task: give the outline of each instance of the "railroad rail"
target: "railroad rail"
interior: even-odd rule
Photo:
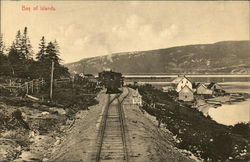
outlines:
[[[124,122],[124,114],[121,105],[122,102],[127,95],[124,96],[118,95],[113,96],[109,95],[109,100],[108,104],[105,108],[101,123],[98,137],[97,142],[97,147],[96,160],[97,162],[102,161],[114,161],[116,162],[120,161],[127,162],[128,160],[127,146]]]

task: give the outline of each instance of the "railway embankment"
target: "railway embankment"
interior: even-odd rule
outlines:
[[[90,107],[88,111],[79,111],[76,115],[76,119],[74,123],[70,129],[66,130],[65,134],[64,135],[61,139],[61,143],[55,147],[49,159],[49,161],[89,161],[93,158],[93,149],[95,148],[96,140],[97,135],[101,120],[104,109],[108,101],[108,96],[103,92],[101,92],[97,97],[99,104]]]
[[[64,136],[75,124],[79,116],[86,115],[91,105],[94,105],[98,102],[95,100],[96,92],[94,88],[76,87],[76,84],[74,88],[70,87],[57,88],[54,92],[53,98],[53,102],[49,102],[46,98],[47,91],[43,91],[35,96],[41,99],[44,95],[44,101],[31,100],[30,98],[17,97],[15,96],[1,94],[0,99],[0,161],[47,161],[56,146],[60,145]],[[91,93],[91,95],[85,95]]]
[[[185,162],[194,161],[186,155],[180,152],[175,146],[176,143],[171,132],[165,132],[158,128],[156,124],[146,117],[144,113],[140,110],[138,106],[132,104],[132,96],[131,92],[126,90],[119,97],[120,102],[124,98],[122,104],[122,108],[124,111],[124,123],[126,143],[126,148],[128,155],[128,161],[148,162],[153,161],[183,161]],[[86,113],[82,112],[79,112],[78,117],[71,129],[69,129],[63,138],[61,143],[55,147],[51,156],[50,161],[96,161],[96,147],[97,137],[100,130],[101,121],[104,113],[105,107],[108,101],[108,94],[100,93],[97,98],[99,100],[99,104],[91,107]],[[115,96],[111,95],[110,100]]]
[[[148,113],[140,109],[138,105],[132,105],[132,94],[134,90],[130,88],[130,93],[124,101],[123,106],[125,117],[127,131],[128,133],[127,138],[129,145],[128,146],[129,153],[129,157],[131,161],[146,162],[153,161],[155,162],[160,161],[158,162],[166,161],[171,162],[178,161],[187,162],[196,161],[190,157],[190,155],[184,153],[176,147],[176,141],[173,134],[165,129],[158,128],[157,123],[153,120],[156,118],[150,118]]]

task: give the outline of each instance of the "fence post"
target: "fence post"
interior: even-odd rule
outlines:
[[[26,94],[28,94],[29,90],[28,82],[25,82],[26,88]]]
[[[37,79],[35,83],[36,83],[36,90],[38,94],[39,92],[39,80]]]
[[[52,93],[53,89],[53,80],[54,66],[54,61],[52,61],[51,68],[51,79],[50,92],[50,97],[51,101],[52,99],[53,91]]]
[[[31,84],[31,91],[33,95],[34,92],[34,83],[32,79]]]
[[[57,87],[57,79],[55,79],[54,82],[54,86]]]

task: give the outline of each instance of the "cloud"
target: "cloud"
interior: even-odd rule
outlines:
[[[198,43],[211,43],[224,40],[242,40],[249,39],[249,20],[249,9],[248,2],[227,3],[221,2],[210,3],[210,2],[199,3],[191,2],[187,3],[171,2],[156,2],[152,1],[143,2],[139,1],[123,2],[100,2],[96,1],[83,3],[81,2],[53,2],[53,6],[57,8],[57,12],[34,12],[31,14],[20,10],[20,6],[25,5],[34,6],[37,2],[14,2],[4,1],[2,9],[2,31],[4,35],[4,40],[7,46],[10,46],[15,37],[17,30],[27,26],[30,38],[34,51],[37,52],[39,42],[42,36],[45,36],[47,42],[57,40],[61,49],[61,58],[67,62],[77,61],[83,58],[125,51],[131,51],[146,50]],[[39,2],[42,6],[48,6],[52,5],[50,1]],[[12,14],[8,13],[12,10]]]
[[[129,29],[133,29],[131,30],[136,29],[138,28],[138,27],[142,22],[141,21],[143,20],[136,15],[132,15],[128,17],[126,21],[126,27]]]
[[[172,40],[179,33],[179,29],[177,25],[175,24],[166,25],[160,28],[159,29],[160,24],[155,23],[151,23],[145,19],[136,15],[132,15],[127,18],[127,19],[124,24],[117,25],[112,28],[112,37],[116,38],[115,47],[114,51],[120,50],[124,51],[139,50],[145,50],[157,48],[162,48],[167,47],[167,42]]]
[[[64,42],[71,43],[70,47],[64,43],[61,44],[66,48],[63,52],[66,60],[72,60],[72,55],[74,55],[74,60],[78,60],[83,58],[96,56],[101,55],[108,55],[107,58],[112,63],[112,53],[128,51],[148,50],[153,49],[160,48],[164,48],[168,46],[168,42],[172,41],[179,31],[178,26],[174,24],[166,25],[160,28],[158,24],[152,23],[148,21],[144,18],[134,14],[128,16],[123,23],[115,24],[109,28],[100,32],[85,32],[88,34],[79,34],[82,33],[75,25],[70,25],[67,27],[60,27],[54,34],[57,38],[61,40],[60,42]],[[78,31],[80,33],[77,35]],[[68,54],[71,53],[71,55]]]

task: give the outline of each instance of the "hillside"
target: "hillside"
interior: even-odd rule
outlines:
[[[183,73],[202,74],[206,73],[211,74],[219,74],[223,73],[228,74],[247,74],[250,70],[250,59],[249,55],[250,47],[250,41],[225,41],[223,42],[219,42],[212,44],[202,44],[182,46],[169,48],[146,51],[129,52],[117,53],[109,55],[83,59],[77,62],[66,64],[70,71],[79,73],[83,72],[96,74],[101,71],[108,68],[124,73]]]

